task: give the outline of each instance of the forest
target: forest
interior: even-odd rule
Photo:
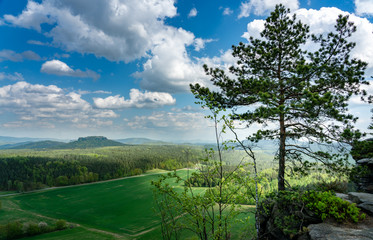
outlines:
[[[107,147],[99,148],[56,150],[32,150],[28,149],[12,150],[4,150],[0,151],[0,186],[1,190],[15,190],[20,192],[43,188],[49,186],[62,186],[99,181],[141,174],[149,170],[157,168],[161,169],[170,170],[193,166],[196,162],[203,154],[203,147],[196,146],[176,145],[141,145],[137,146]]]

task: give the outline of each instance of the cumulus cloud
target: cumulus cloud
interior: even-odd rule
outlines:
[[[200,65],[187,54],[187,47],[193,45],[197,51],[209,40],[195,39],[194,34],[181,28],[177,28],[167,25],[164,20],[176,16],[177,13],[174,0],[161,0],[157,1],[139,0],[110,0],[106,1],[96,0],[71,1],[53,0],[45,0],[40,3],[30,0],[22,13],[17,16],[7,15],[2,16],[7,24],[36,30],[52,39],[51,44],[66,51],[93,54],[98,57],[103,57],[111,61],[120,61],[129,62],[137,59],[144,58],[145,62],[140,70],[133,75],[140,80],[141,88],[151,91],[172,93],[189,91],[189,83],[199,82],[206,78]],[[59,74],[72,74],[69,70]],[[30,42],[37,44],[43,44],[39,42]]]
[[[197,13],[198,13],[196,8],[192,8],[189,13],[188,16],[189,18],[194,17],[198,16],[197,15]]]
[[[196,51],[200,51],[201,49],[205,48],[205,44],[214,41],[214,39],[209,39],[195,38],[194,45]]]
[[[24,79],[22,74],[17,72],[16,72],[13,74],[6,73],[2,72],[0,72],[0,81],[3,80],[21,81],[25,80]]]
[[[373,1],[369,0],[356,0],[354,1],[355,5],[355,11],[357,15],[368,15],[372,16],[373,14]]]
[[[191,33],[182,29],[169,28],[157,34],[158,43],[152,51],[152,56],[143,65],[143,72],[135,72],[134,76],[141,79],[140,84],[141,88],[151,91],[175,93],[176,92],[184,92],[189,91],[189,84],[192,83],[201,82],[205,81],[206,77],[200,64],[190,59],[187,52],[186,47],[194,43],[194,35]]]
[[[131,108],[152,108],[161,107],[167,105],[175,105],[176,101],[170,94],[161,92],[149,92],[145,91],[144,94],[137,89],[131,89],[129,94],[130,98],[126,100],[118,95],[114,96],[110,96],[106,98],[94,98],[94,105],[98,108],[110,109]]]
[[[349,40],[356,43],[356,46],[352,52],[352,57],[360,59],[368,63],[367,76],[373,75],[373,45],[371,44],[373,41],[373,24],[369,22],[366,18],[362,18],[357,16],[333,7],[329,8],[324,7],[319,10],[308,9],[300,9],[294,12],[299,20],[310,26],[310,32],[316,34],[325,34],[334,30],[334,26],[339,15],[350,15],[349,20],[353,22],[357,26],[357,30]],[[247,24],[247,31],[242,36],[247,39],[251,36],[258,38],[260,37],[260,33],[264,28],[264,20],[255,20]],[[317,47],[315,44],[309,41],[305,46],[306,49],[313,49]]]
[[[270,12],[271,11],[275,8],[276,4],[282,4],[288,8],[292,9],[290,10],[295,10],[299,8],[299,1],[297,0],[251,0],[246,2],[242,2],[240,8],[240,13],[238,17],[239,18],[248,17],[252,12],[256,15],[261,16],[269,14]]]
[[[11,50],[5,49],[0,51],[0,62],[2,61],[6,61],[21,62],[25,60],[34,60],[38,61],[42,59],[41,58],[39,55],[32,51],[25,51],[21,53],[17,53]]]
[[[71,68],[65,63],[59,60],[52,60],[44,63],[41,68],[41,72],[54,75],[63,76],[79,77],[86,78],[92,78],[96,80],[101,77],[100,76],[100,75],[93,71],[88,69],[85,70],[87,71],[78,70],[80,69],[74,70]]]
[[[176,8],[173,0],[147,1],[149,0],[110,0],[106,1],[98,0],[69,1],[55,0],[45,0],[40,3],[30,0],[21,14],[17,16],[9,15],[4,15],[3,18],[5,22],[12,25],[36,30],[53,39],[52,44],[61,47],[66,50],[82,53],[90,53],[100,57],[104,57],[112,61],[123,61],[128,62],[145,56],[154,44],[152,36],[166,27],[163,20],[168,17],[172,17],[176,15]],[[50,27],[44,27],[44,24],[50,25]]]
[[[30,124],[49,122],[53,122],[54,124],[63,123],[67,123],[74,124],[79,122],[81,123],[94,124],[94,121],[110,118],[114,118],[118,116],[111,110],[94,109],[88,102],[81,98],[81,95],[74,92],[69,92],[67,93],[62,89],[54,85],[47,86],[38,84],[31,84],[23,81],[10,85],[4,86],[0,88],[0,108],[7,113],[12,113],[18,116],[19,120],[8,123],[11,126],[15,127],[16,125],[23,126]]]

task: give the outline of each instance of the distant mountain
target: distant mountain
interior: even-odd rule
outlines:
[[[53,149],[61,147],[67,144],[66,143],[62,142],[46,140],[47,141],[43,141],[31,142],[21,143],[6,145],[0,146],[0,149]]]
[[[146,138],[127,138],[125,139],[117,139],[116,141],[121,143],[128,144],[136,145],[147,144],[167,144],[167,142],[165,142],[158,140],[154,140]]]
[[[101,136],[90,136],[88,137],[82,137],[75,141],[68,143],[58,148],[68,149],[77,148],[94,148],[98,147],[115,146],[121,146],[126,145],[117,141],[110,140],[105,137]]]
[[[44,141],[49,140],[53,141],[57,141],[56,139],[48,138],[38,138],[20,137],[14,137],[4,136],[0,136],[0,145],[13,144],[19,143],[23,144],[31,142]],[[64,140],[58,140],[61,141],[66,141]]]
[[[47,141],[27,142],[13,144],[9,144],[0,146],[0,149],[61,149],[92,148],[111,146],[121,146],[126,145],[116,141],[110,140],[105,137],[101,136],[91,136],[87,137],[82,137],[75,141],[67,143],[55,141],[45,140]]]

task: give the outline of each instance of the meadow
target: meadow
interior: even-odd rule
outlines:
[[[61,231],[44,234],[27,238],[30,239],[161,239],[160,221],[159,217],[154,210],[153,195],[151,181],[158,179],[160,173],[153,171],[150,173],[143,175],[114,180],[83,185],[78,185],[13,195],[14,196],[0,196],[2,203],[2,208],[0,211],[0,224],[5,224],[9,221],[16,220],[23,222],[33,222],[37,223],[41,221],[49,223],[60,219],[64,219],[70,224],[74,225],[74,228]],[[234,227],[236,233],[243,231],[239,222]],[[187,175],[187,170],[179,170],[179,174],[183,175]],[[240,218],[246,218],[248,213],[240,215]],[[170,182],[177,188],[182,187]],[[187,233],[185,239],[189,238]],[[246,208],[245,212],[249,212]]]

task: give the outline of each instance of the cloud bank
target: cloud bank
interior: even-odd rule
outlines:
[[[170,94],[161,92],[149,92],[145,91],[144,94],[137,89],[131,89],[129,94],[130,98],[126,100],[118,95],[114,96],[110,96],[106,98],[93,98],[95,107],[105,109],[113,109],[134,108],[154,108],[161,107],[167,105],[175,105],[176,101]]]

